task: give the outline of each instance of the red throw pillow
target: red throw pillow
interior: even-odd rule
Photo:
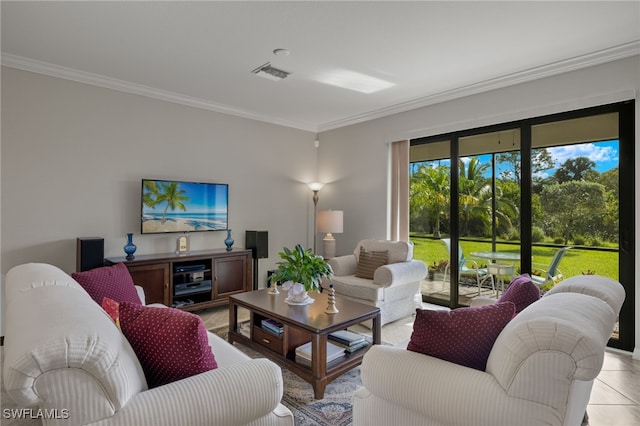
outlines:
[[[115,323],[118,328],[121,329],[120,325],[119,316],[119,303],[108,297],[103,298],[102,307],[105,312],[110,316]]]
[[[507,289],[499,299],[497,303],[508,302],[515,303],[516,313],[519,313],[532,303],[540,299],[541,295],[539,288],[532,280],[528,274],[523,274],[514,278],[509,285]]]
[[[105,296],[118,302],[128,302],[142,304],[138,295],[132,278],[126,266],[122,263],[115,264],[117,265],[96,268],[88,271],[72,273],[72,278],[76,280],[99,305],[101,305]]]
[[[501,331],[512,318],[515,312],[515,305],[510,302],[483,306],[459,308],[450,311],[442,310],[424,310],[418,309],[410,341],[407,347],[408,350],[425,354],[458,364],[484,371],[486,367],[486,363],[493,345]]]
[[[208,342],[207,334],[204,324],[198,315],[172,308],[150,307],[132,303],[124,302],[119,304],[119,316],[121,328],[123,333],[131,345],[139,360],[145,374],[149,388],[160,386],[217,368],[217,363]]]

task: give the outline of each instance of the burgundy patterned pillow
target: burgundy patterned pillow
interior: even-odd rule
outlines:
[[[513,303],[508,302],[484,306],[459,308],[450,311],[442,310],[424,310],[418,309],[410,341],[407,347],[408,350],[425,354],[458,364],[484,371],[486,367],[486,363],[493,345],[499,334],[514,315],[515,307]]]
[[[96,268],[85,272],[76,272],[72,274],[72,278],[76,280],[99,305],[102,305],[103,298],[107,297],[118,302],[128,302],[142,304],[138,295],[132,278],[126,266],[122,263],[115,264],[117,265]]]
[[[123,333],[131,345],[143,369],[149,388],[160,386],[217,368],[217,363],[209,345],[205,327],[200,317],[191,313],[172,308],[150,307],[132,303],[124,302],[119,304],[119,315],[120,325]]]
[[[533,282],[528,274],[523,274],[516,277],[512,280],[507,289],[499,299],[497,303],[506,302],[510,302],[515,303],[516,313],[520,312],[532,303],[540,299],[541,295],[540,291],[537,285]]]

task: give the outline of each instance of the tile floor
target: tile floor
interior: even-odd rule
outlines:
[[[633,360],[630,353],[611,350],[607,350],[602,370],[594,383],[588,408],[589,426],[640,426],[640,360]],[[386,325],[382,329],[382,340],[392,344],[398,344],[409,339],[412,331],[413,323],[413,318],[409,317]],[[198,312],[208,329],[228,325],[228,311],[227,307],[222,307]],[[239,319],[248,319],[248,312],[239,311]],[[357,326],[356,331],[364,333],[371,332],[367,328]],[[428,308],[443,309],[442,307],[428,304]]]

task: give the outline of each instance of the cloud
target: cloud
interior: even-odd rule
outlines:
[[[619,158],[618,151],[613,147],[609,145],[602,145],[591,143],[584,144],[560,146],[560,147],[547,148],[556,162],[556,167],[560,166],[569,159],[573,159],[577,157],[585,157],[597,164],[605,162],[617,162]]]

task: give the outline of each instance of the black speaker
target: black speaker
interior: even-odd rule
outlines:
[[[77,255],[76,270],[79,272],[86,271],[98,267],[104,266],[104,239],[100,237],[90,237],[86,238],[77,238],[77,248],[76,257]]]
[[[268,258],[268,231],[246,231],[245,248],[252,250],[252,258]]]

